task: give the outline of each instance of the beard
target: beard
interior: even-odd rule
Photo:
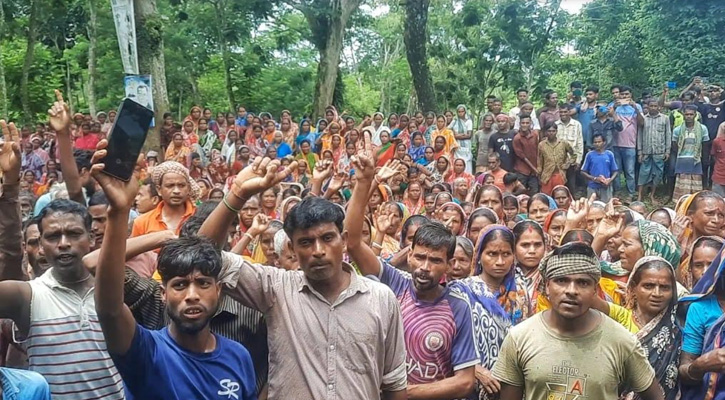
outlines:
[[[173,310],[167,306],[166,310],[167,314],[170,319],[182,333],[189,335],[193,335],[198,333],[204,329],[209,323],[211,319],[217,312],[208,313],[206,318],[195,320],[188,320],[175,310]]]

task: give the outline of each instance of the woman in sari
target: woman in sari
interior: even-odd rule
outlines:
[[[227,165],[233,164],[236,159],[236,142],[238,137],[237,134],[237,130],[229,129],[221,149],[221,154],[224,158]]]
[[[300,122],[299,129],[295,141],[296,149],[299,149],[300,145],[303,140],[307,140],[311,143],[314,143],[315,139],[315,134],[312,130],[310,121],[308,119],[304,119]]]
[[[301,152],[297,154],[296,159],[305,161],[307,165],[307,173],[311,175],[314,170],[316,165],[319,160],[317,154],[313,153],[311,147],[310,141],[305,139],[301,143],[300,148]]]
[[[345,145],[345,152],[340,156],[336,166],[336,171],[347,174],[348,177],[352,168],[352,157],[356,155],[357,151],[356,144],[352,141],[348,140]]]
[[[455,281],[449,285],[455,291],[465,296],[470,304],[473,320],[474,341],[480,357],[480,365],[476,365],[476,378],[490,396],[495,394],[494,385],[489,384],[494,379],[490,371],[498,357],[502,343],[510,328],[529,317],[529,308],[525,290],[517,288],[514,264],[514,235],[509,229],[501,225],[490,225],[480,236],[476,247],[473,263],[473,275],[464,279]],[[481,397],[487,396],[484,392]]]
[[[566,221],[566,210],[561,209],[557,209],[548,213],[543,226],[547,241],[547,250],[550,251],[560,246],[560,242],[563,234]]]
[[[211,157],[212,161],[207,168],[207,171],[210,177],[213,184],[218,185],[222,185],[226,183],[226,179],[229,175],[230,169],[228,163],[226,163],[224,158],[219,151],[213,149]]]
[[[405,191],[403,199],[403,203],[412,215],[416,215],[421,214],[424,210],[424,203],[423,188],[419,181],[411,181],[408,185]]]
[[[189,115],[186,116],[183,121],[182,124],[183,125],[188,121],[190,121],[193,125],[193,131],[196,132],[198,128],[198,124],[199,120],[202,116],[202,111],[201,107],[197,106],[192,106],[190,110]]]
[[[397,124],[394,126],[390,126],[391,132],[391,134],[393,138],[397,138],[407,127],[410,120],[409,116],[406,114],[401,114],[398,119]]]
[[[447,127],[446,122],[446,118],[442,115],[438,115],[436,122],[436,129],[431,133],[431,139],[435,149],[436,139],[439,137],[443,137],[445,140],[445,146],[443,151],[447,152],[449,156],[452,156],[454,150],[458,148],[459,146],[455,138],[453,131]],[[441,151],[437,149],[436,151]]]
[[[564,210],[568,210],[570,205],[573,200],[572,195],[570,191],[566,186],[562,185],[558,185],[552,189],[552,196],[556,202],[558,208]]]
[[[644,349],[649,361],[655,372],[655,376],[664,392],[664,399],[671,400],[678,398],[679,390],[678,367],[683,336],[676,318],[678,299],[676,287],[675,269],[667,260],[658,256],[645,256],[637,261],[632,270],[627,284],[626,295],[626,303],[624,307],[609,303],[597,298],[593,306],[621,324],[636,336]],[[620,399],[632,400],[639,397],[628,388],[623,388]],[[657,290],[653,290],[653,285]]]
[[[534,221],[528,220],[517,222],[512,231],[515,238],[515,242],[516,278],[518,287],[526,290],[526,297],[529,302],[529,315],[534,314],[537,310],[537,300],[539,296],[542,282],[539,269],[539,265],[546,253],[546,236],[541,226]]]
[[[465,234],[466,220],[466,215],[461,206],[454,202],[447,202],[436,208],[436,212],[434,215],[435,220],[439,221],[444,225],[455,235],[459,236]]]
[[[263,157],[269,144],[263,137],[263,129],[261,125],[254,125],[252,128],[252,135],[246,139],[246,144],[249,148],[251,157]]]
[[[395,144],[390,138],[390,134],[387,128],[380,134],[381,145],[377,148],[376,153],[376,167],[382,167],[387,162],[391,160],[395,153]]]
[[[425,154],[426,144],[423,137],[422,133],[416,131],[412,135],[411,141],[408,151],[410,155],[414,162],[418,163],[420,160],[425,158]]]
[[[400,242],[397,237],[400,233],[403,224],[409,215],[403,204],[391,201],[379,206],[379,210],[373,221],[375,225],[375,233],[373,236],[372,246],[373,250],[380,250],[379,256],[384,259],[389,259],[400,251]]]
[[[457,106],[457,116],[448,126],[452,131],[456,140],[458,147],[455,152],[455,157],[464,160],[466,167],[466,172],[472,172],[471,166],[472,162],[471,140],[472,136],[473,123],[468,113],[465,105],[462,104]]]
[[[464,159],[458,158],[454,160],[453,169],[449,175],[446,181],[449,183],[453,183],[457,179],[464,179],[467,183],[469,188],[471,187],[476,177],[466,171],[466,163]]]
[[[178,132],[173,135],[172,143],[168,147],[165,153],[164,158],[165,161],[176,161],[187,167],[189,166],[189,158],[191,151],[189,147],[185,145],[182,133]]]
[[[283,135],[283,140],[290,148],[294,150],[296,148],[295,144],[295,140],[297,136],[297,125],[293,124],[289,118],[282,117],[280,124],[280,131]]]

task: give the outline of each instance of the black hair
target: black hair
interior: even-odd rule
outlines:
[[[685,106],[683,111],[695,111],[696,114],[698,110],[698,107],[694,104],[689,104]]]
[[[205,121],[203,122],[208,124],[208,119],[207,119],[203,117],[199,118],[199,119],[197,123],[197,125],[201,123],[202,120]]]
[[[446,249],[447,261],[453,258],[454,256],[456,245],[456,236],[453,235],[449,229],[439,222],[431,221],[421,225],[414,236],[411,248],[415,248],[415,246],[424,246],[433,249]]]
[[[222,268],[222,261],[220,252],[211,240],[207,238],[198,236],[186,236],[166,242],[161,248],[158,257],[157,268],[164,285],[174,278],[187,276],[194,271],[198,271],[204,275],[212,278],[217,279]]]
[[[423,215],[411,215],[403,224],[401,230],[401,241],[405,239],[409,230],[413,226],[419,226],[424,224],[430,222],[430,219]]]
[[[572,88],[572,87],[577,88],[582,88],[583,86],[582,82],[580,81],[574,81],[570,83],[569,87]]]
[[[588,92],[599,93],[599,87],[593,85],[586,88],[585,93]]]
[[[435,112],[431,111],[429,111],[425,114],[426,118],[431,117],[435,118],[436,116]]]
[[[220,201],[208,200],[202,203],[195,209],[194,214],[189,217],[181,226],[179,237],[186,237],[197,236],[199,230],[203,224],[217,207]],[[239,218],[238,214],[235,214],[232,225],[239,225]]]
[[[523,114],[519,115],[519,123],[522,120],[527,119],[532,120],[532,118],[530,114]]]
[[[544,96],[546,100],[550,100],[552,94],[556,94],[556,91],[550,90],[548,90],[545,94]]]
[[[57,199],[52,201],[44,208],[40,212],[37,217],[38,223],[38,228],[41,236],[43,232],[42,227],[42,221],[49,216],[57,213],[68,214],[72,214],[80,217],[87,232],[90,233],[92,228],[92,219],[86,207],[83,206],[77,202],[65,199]]]
[[[569,103],[560,103],[559,106],[560,109],[570,110],[574,108],[574,105],[573,105]]]
[[[90,198],[88,202],[88,207],[103,205],[107,206],[110,204],[107,197],[104,192],[100,191],[95,193],[90,197]]]
[[[513,183],[517,181],[518,180],[518,176],[516,173],[508,172],[504,175],[503,181],[505,185],[508,185]]]
[[[492,103],[497,102],[501,102],[502,104],[502,99],[497,97],[496,97],[492,99]]]
[[[479,251],[483,251],[488,244],[494,240],[501,239],[509,243],[510,244],[512,252],[515,248],[515,239],[513,233],[509,230],[499,229],[495,229],[488,234],[484,236],[483,232],[479,238]]]
[[[173,115],[173,114],[169,112],[165,112],[163,115],[163,119],[165,119],[169,117],[172,117]]]
[[[84,150],[76,149],[73,154],[75,162],[79,172],[83,169],[86,169],[90,171],[91,166],[92,152]]]
[[[614,89],[618,89],[618,91],[621,87],[621,85],[617,84],[613,84],[615,85],[610,86],[610,92],[614,90]]]
[[[574,229],[567,232],[560,240],[560,244],[563,245],[570,243],[580,243],[585,244],[590,247],[593,242],[593,236],[587,231],[583,229]]]
[[[723,243],[716,240],[712,238],[709,238],[705,237],[697,242],[696,246],[693,247],[692,252],[694,253],[695,249],[705,247],[714,249],[719,251],[723,247]]]
[[[550,204],[548,196],[542,193],[536,193],[530,197],[528,202],[527,205],[527,213],[530,213],[530,208],[533,202],[537,201],[541,202],[545,204],[550,208]]]
[[[305,199],[310,196],[309,195],[311,192],[311,187],[310,189],[309,187],[302,190],[299,197],[303,198],[301,199]]]
[[[210,198],[213,193],[220,192],[222,194],[222,198],[225,194],[223,190],[224,189],[218,188],[212,188],[209,192],[209,196]]]
[[[603,140],[601,141],[605,141],[605,139],[603,133],[599,132],[592,134],[592,142],[597,137],[599,137]]]
[[[487,97],[486,95],[486,100],[491,100],[496,99],[496,96],[494,95],[488,95]]]
[[[528,89],[524,88],[520,88],[516,90],[516,95],[517,95],[522,92],[524,92],[528,94],[529,93]]]
[[[624,85],[620,85],[622,86],[619,86],[620,93],[623,92],[632,92],[632,88],[630,86]]]
[[[556,122],[550,121],[549,121],[542,127],[542,131],[545,133],[550,129],[553,127],[557,129],[559,129],[558,128],[555,123]]]
[[[313,197],[307,197],[289,210],[284,222],[284,230],[288,237],[292,238],[294,233],[299,230],[305,230],[324,223],[334,223],[340,233],[344,230],[344,223],[345,213],[339,206],[327,200],[315,196]]]
[[[671,300],[677,301],[676,284],[675,271],[674,273],[673,267],[669,265],[665,260],[655,259],[644,262],[630,277],[630,281],[634,285],[636,285],[640,282],[643,271],[648,270],[667,270],[671,272],[671,280],[672,288],[676,292],[672,294],[673,298]]]
[[[403,216],[404,218],[403,211],[396,201],[389,201],[385,203],[383,203],[387,206],[391,205],[394,206],[396,211],[398,215],[402,220]]]
[[[199,159],[201,158],[199,153],[193,152],[190,154],[190,158],[193,160],[195,159]]]
[[[491,224],[495,223],[498,219],[494,211],[486,207],[475,209],[468,218],[466,230],[469,231],[474,221],[479,218],[485,218],[490,221]]]
[[[22,225],[22,230],[23,240],[26,240],[27,236],[27,229],[31,226],[35,225],[39,227],[38,228],[39,230],[40,220],[38,216],[27,219]]]
[[[553,250],[552,255],[558,256],[567,255],[581,255],[588,256],[593,258],[597,258],[591,246],[585,243],[579,242],[571,242],[563,245]]]
[[[545,241],[545,235],[542,226],[538,223],[532,220],[524,220],[516,224],[512,230],[515,239],[515,243],[518,243],[524,233],[530,229],[536,231],[542,239],[542,241]]]
[[[516,206],[518,209],[519,204],[518,199],[514,196],[509,194],[504,196],[502,202],[503,207],[506,207],[507,205],[512,206]]]
[[[296,190],[291,187],[289,187],[282,192],[282,197],[285,198],[293,196],[295,196],[298,194],[297,190]]]

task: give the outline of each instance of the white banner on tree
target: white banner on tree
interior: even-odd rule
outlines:
[[[124,73],[137,75],[139,74],[137,50],[133,0],[111,0],[113,15],[117,34]]]

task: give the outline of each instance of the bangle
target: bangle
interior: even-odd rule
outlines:
[[[243,236],[246,237],[247,237],[252,241],[254,240],[254,236],[253,236],[247,232],[245,232]]]
[[[377,249],[381,249],[382,251],[382,245],[378,243],[373,241],[374,242],[371,242],[372,247]]]
[[[241,210],[240,209],[236,209],[230,205],[228,201],[226,200],[228,195],[223,197],[223,203],[229,211],[230,211],[236,214],[239,214]]]
[[[243,202],[241,203],[246,203],[246,199],[235,192],[234,187],[236,185],[232,185],[228,193],[230,193],[237,198]]]
[[[376,174],[374,177],[374,181],[378,184],[381,184],[382,183],[378,176]]]

